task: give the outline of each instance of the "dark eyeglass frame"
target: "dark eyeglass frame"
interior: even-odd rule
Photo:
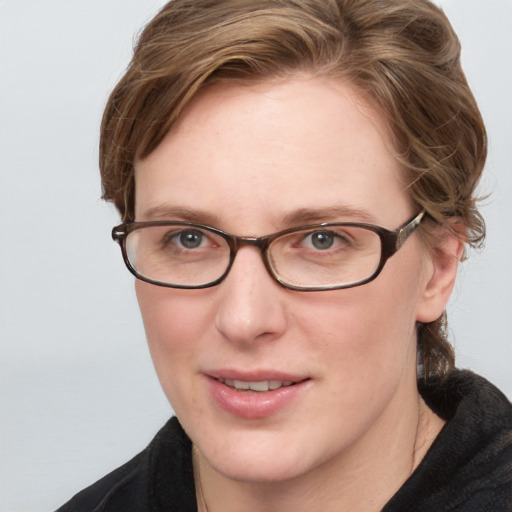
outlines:
[[[213,227],[200,224],[182,221],[155,221],[122,223],[112,229],[112,239],[120,245],[125,264],[130,272],[137,278],[143,281],[154,285],[171,288],[186,289],[201,289],[215,286],[226,278],[232,266],[238,251],[241,247],[246,245],[258,247],[260,251],[266,269],[271,277],[279,284],[285,288],[296,291],[323,291],[350,288],[363,285],[372,281],[379,275],[388,259],[397,252],[425,218],[426,212],[422,210],[400,227],[393,231],[373,224],[348,222],[312,224],[290,228],[270,235],[259,237],[251,237],[235,236]],[[271,264],[268,248],[274,240],[285,235],[304,230],[334,227],[340,226],[362,228],[366,229],[375,233],[381,238],[381,254],[379,264],[371,276],[357,282],[339,285],[303,287],[289,284],[276,273]],[[126,247],[126,240],[129,234],[144,227],[165,226],[167,225],[186,226],[200,229],[214,233],[226,240],[230,251],[229,262],[224,273],[214,281],[200,285],[177,285],[153,280],[139,273],[131,264],[128,257]]]

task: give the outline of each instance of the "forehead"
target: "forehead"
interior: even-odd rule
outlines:
[[[392,154],[392,143],[383,116],[349,85],[326,79],[301,77],[279,82],[262,83],[257,85],[219,84],[206,88],[188,105],[175,125],[155,151],[135,164],[136,192],[136,219],[148,221],[148,212],[182,209],[202,211],[220,219],[224,228],[235,219],[247,221],[258,231],[260,223],[271,222],[279,226],[280,219],[297,210],[313,210],[317,208],[340,208],[373,212],[376,218],[392,204],[407,207],[408,197],[401,182],[399,166]]]

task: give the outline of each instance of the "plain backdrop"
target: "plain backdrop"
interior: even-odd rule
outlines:
[[[0,511],[5,512],[40,512],[53,510],[79,490],[141,451],[172,412],[154,376],[134,295],[133,280],[122,264],[120,251],[110,238],[110,228],[119,221],[115,210],[101,201],[97,164],[98,126],[107,95],[129,60],[134,33],[165,3],[157,0],[0,0],[0,223],[1,463]],[[512,398],[512,179],[510,150],[512,138],[512,0],[445,0],[442,4],[463,41],[463,64],[484,116],[490,136],[490,154],[481,192],[490,194],[483,209],[488,225],[487,248],[464,263],[448,314],[459,366],[472,368],[495,383]]]

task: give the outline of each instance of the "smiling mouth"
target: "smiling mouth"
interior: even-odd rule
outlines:
[[[226,379],[218,378],[216,380],[227,386],[242,392],[266,392],[276,390],[285,387],[291,387],[299,382],[273,380],[257,381],[243,381],[231,379]]]

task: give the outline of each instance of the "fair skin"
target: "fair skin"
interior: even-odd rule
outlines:
[[[453,285],[461,243],[449,235],[436,251],[427,251],[414,233],[373,282],[352,289],[316,292],[295,292],[279,286],[268,274],[256,247],[242,247],[226,280],[211,289],[191,290],[164,288],[137,281],[136,290],[155,367],[164,390],[184,428],[197,447],[194,461],[210,512],[245,511],[379,511],[419,463],[444,423],[421,401],[416,388],[416,322],[428,322],[442,314]],[[136,221],[171,219],[201,222],[242,236],[262,236],[296,225],[328,221],[367,221],[393,230],[417,213],[404,189],[399,166],[390,153],[391,144],[383,118],[346,83],[301,76],[283,81],[249,85],[219,84],[206,89],[193,100],[169,134],[151,155],[136,162]],[[287,399],[270,408],[224,408],[215,395],[221,385],[215,378],[226,374],[240,380],[297,380]],[[198,494],[199,509],[205,506]],[[254,400],[264,400],[262,392]]]

